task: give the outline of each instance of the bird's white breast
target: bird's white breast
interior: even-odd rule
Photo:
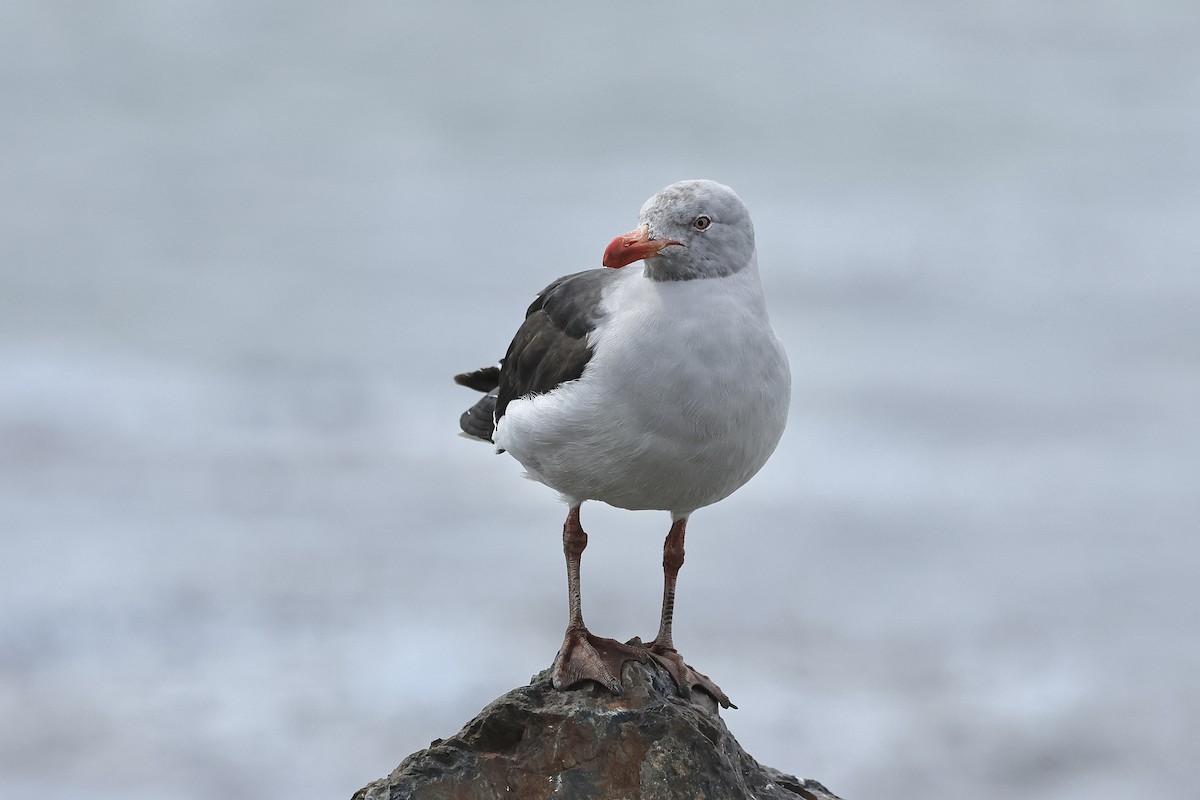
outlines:
[[[581,378],[543,395],[511,402],[497,430],[496,444],[516,457],[535,478],[560,491],[571,501],[595,499],[628,509],[664,509],[682,515],[726,497],[756,474],[774,449],[786,423],[791,379],[783,350],[770,327],[754,263],[728,277],[680,281],[654,281],[631,269],[607,290],[602,301],[606,315],[588,338],[594,353]]]

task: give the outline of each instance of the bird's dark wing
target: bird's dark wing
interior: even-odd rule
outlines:
[[[470,408],[460,416],[460,427],[463,432],[472,437],[491,442],[495,427],[495,411],[497,396],[497,390],[492,390],[485,395]]]
[[[464,432],[474,437],[491,441],[495,426],[512,400],[551,391],[562,383],[580,378],[592,354],[586,338],[604,316],[599,304],[603,290],[618,274],[617,270],[593,269],[559,278],[541,291],[527,310],[525,320],[514,337],[499,367],[488,367],[455,376],[455,383],[488,393],[460,417],[460,426]]]
[[[561,384],[580,377],[593,353],[586,338],[602,318],[601,293],[619,274],[616,270],[595,269],[577,273],[558,279],[543,290],[528,308],[525,320],[515,335],[501,364],[495,417],[498,422],[511,401],[533,395],[549,392]]]
[[[486,393],[483,397],[460,416],[460,427],[463,432],[472,437],[491,442],[495,426],[495,418],[494,413],[498,391],[500,368],[496,366],[489,366],[471,372],[455,375],[454,380],[457,384]]]
[[[455,383],[485,393],[490,392],[498,387],[500,370],[499,366],[489,366],[471,372],[458,374],[454,378]]]

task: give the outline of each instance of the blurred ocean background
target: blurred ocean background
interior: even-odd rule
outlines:
[[[0,796],[48,798],[344,798],[551,663],[566,619],[560,504],[511,460],[456,436],[456,417],[475,397],[449,377],[498,358],[535,292],[559,275],[591,266],[661,185],[701,176],[733,185],[754,213],[769,305],[796,377],[790,427],[772,461],[747,488],[693,517],[677,609],[676,642],[742,706],[724,716],[743,745],[763,763],[823,781],[844,798],[1194,798],[1200,773],[1200,7],[1192,0],[1064,2],[463,3],[5,0],[0,22]],[[583,607],[594,631],[624,639],[656,630],[665,516],[588,505]]]

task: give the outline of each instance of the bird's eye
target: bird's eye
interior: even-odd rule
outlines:
[[[711,219],[706,215],[701,215],[693,221],[692,225],[697,231],[702,231],[708,228],[711,223]]]

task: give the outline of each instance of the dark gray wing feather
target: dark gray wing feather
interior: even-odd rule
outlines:
[[[500,368],[496,366],[489,366],[470,372],[458,374],[453,379],[458,384],[487,394],[460,416],[460,429],[470,436],[491,442],[495,426],[495,408],[498,391]]]
[[[484,396],[460,416],[460,429],[469,436],[492,442],[495,425],[495,412],[497,393],[494,389]]]
[[[482,392],[490,392],[498,387],[500,367],[496,366],[488,366],[472,372],[458,374],[454,378],[455,383]]]
[[[491,441],[495,426],[512,400],[551,391],[562,383],[580,378],[593,353],[585,338],[603,318],[600,302],[603,289],[620,274],[616,270],[593,269],[559,278],[544,289],[527,309],[525,320],[514,337],[499,367],[488,367],[455,376],[455,383],[488,393],[460,417],[460,428],[469,435]]]
[[[513,339],[501,364],[495,417],[498,422],[511,401],[533,395],[549,392],[561,384],[580,378],[593,352],[586,338],[604,316],[600,303],[603,289],[619,275],[615,270],[596,269],[577,273],[558,279],[543,290],[527,310],[525,320]]]

